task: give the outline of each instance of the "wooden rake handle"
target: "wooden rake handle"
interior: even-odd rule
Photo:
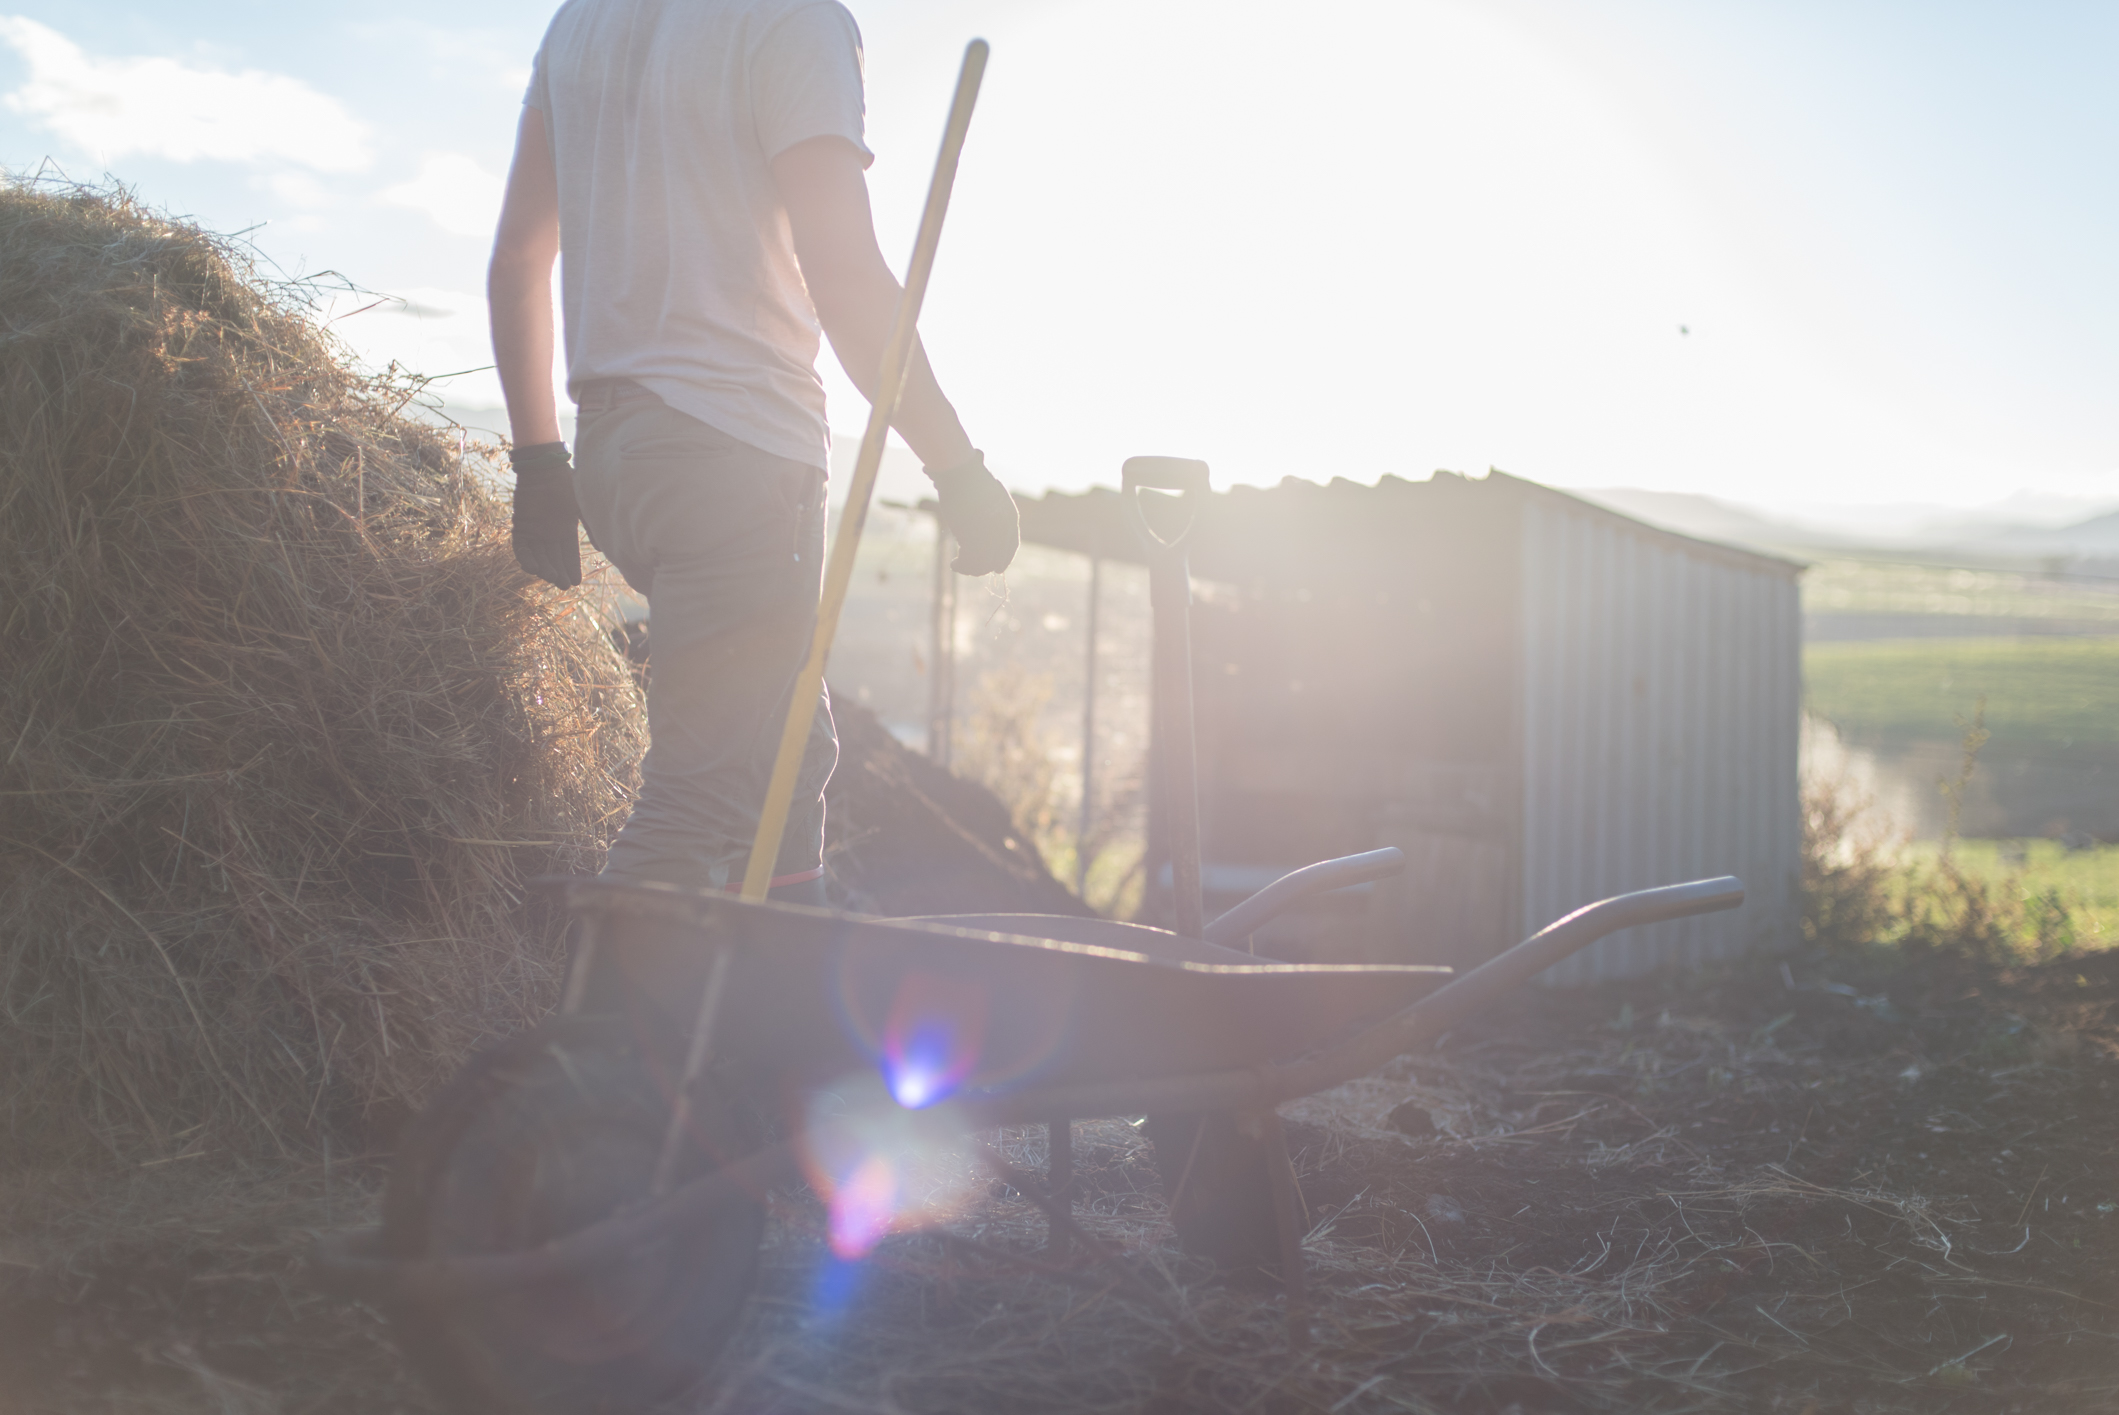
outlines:
[[[884,351],[876,391],[836,537],[827,564],[810,656],[798,675],[741,890],[743,900],[760,902],[766,897],[785,830],[800,763],[813,724],[828,657],[851,582],[855,560],[887,435],[904,387],[921,310],[966,134],[989,52],[987,42],[975,39],[967,45],[903,290]]]

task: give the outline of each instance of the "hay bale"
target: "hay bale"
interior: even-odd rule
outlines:
[[[524,902],[523,881],[539,873],[593,870],[624,811],[645,732],[636,688],[585,600],[535,584],[516,569],[483,453],[399,415],[408,390],[356,374],[295,293],[267,285],[232,244],[142,209],[125,193],[0,187],[0,745],[0,1118],[14,1164],[74,1163],[98,1151],[125,1162],[199,1153],[299,1154],[336,1131],[341,1154],[423,1097],[478,1041],[523,1026],[550,1006],[560,960],[558,928]]]

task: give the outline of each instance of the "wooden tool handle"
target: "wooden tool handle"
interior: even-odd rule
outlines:
[[[974,39],[966,49],[903,290],[885,348],[875,395],[826,571],[810,655],[797,679],[740,895],[753,903],[766,898],[790,810],[792,794],[822,688],[826,663],[851,581],[856,554],[889,428],[902,394],[921,309],[964,142],[989,51],[986,41]]]

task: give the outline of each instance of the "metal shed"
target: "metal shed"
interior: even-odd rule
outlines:
[[[1477,963],[1539,924],[1610,893],[1727,872],[1746,880],[1750,901],[1736,913],[1659,926],[1608,941],[1553,971],[1551,981],[1590,982],[1793,943],[1798,919],[1799,564],[1666,532],[1548,488],[1497,472],[1477,480],[1440,472],[1430,480],[1239,487],[1212,497],[1193,534],[1194,650],[1205,876],[1231,898],[1281,869],[1328,855],[1397,844],[1412,858],[1407,875],[1356,900],[1337,900],[1336,940],[1358,935],[1370,957]],[[1025,539],[1105,558],[1137,559],[1111,490],[1023,502]],[[1287,957],[1314,956],[1323,921],[1314,917],[1259,945]],[[1150,803],[1150,880],[1156,879],[1157,823]]]

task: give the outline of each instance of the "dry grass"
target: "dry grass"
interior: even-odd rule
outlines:
[[[0,190],[0,682],[0,1111],[12,1166],[310,1155],[333,1135],[343,1155],[416,1103],[476,1044],[539,1016],[554,992],[558,931],[526,908],[522,885],[533,874],[594,868],[624,802],[644,731],[635,689],[582,599],[534,584],[512,564],[504,504],[481,476],[488,453],[398,415],[411,390],[358,376],[293,291],[264,283],[236,246],[138,207],[126,194],[16,184]]]
[[[1264,1282],[1222,1281],[1173,1249],[1146,1140],[1121,1121],[1082,1126],[1077,1138],[1085,1229],[1122,1257],[1107,1263],[1045,1248],[1043,1219],[999,1184],[969,1185],[952,1233],[892,1239],[864,1268],[839,1270],[821,1253],[813,1207],[784,1202],[755,1319],[703,1411],[1351,1411],[2100,1410],[2119,1381],[2109,1131],[2054,1131],[2110,1092],[2105,1068],[2053,1036],[2112,1038],[2119,968],[2080,986],[2048,969],[2014,978],[1956,968],[1842,983],[1816,959],[1799,971],[1526,998],[1432,1054],[1287,1109],[1310,1219],[1311,1310],[1290,1330],[1284,1298]],[[2094,998],[2095,1025],[2074,1032],[2044,1005],[2073,992]],[[998,1137],[1008,1162],[1031,1169],[1043,1161],[1040,1131]],[[1961,1002],[1971,982],[2044,1019],[2020,1042],[2023,1013]]]
[[[1310,1312],[1291,1332],[1284,1299],[1267,1281],[1225,1280],[1175,1249],[1146,1137],[1122,1120],[1083,1123],[1076,1139],[1080,1225],[1116,1259],[1045,1247],[1045,1220],[979,1158],[982,1142],[1018,1171],[1042,1168],[1042,1132],[1025,1128],[967,1140],[934,1167],[946,1227],[891,1237],[863,1264],[829,1258],[817,1203],[795,1188],[777,1193],[762,1285],[717,1381],[686,1412],[1339,1412],[1887,1412],[2104,1410],[2119,1383],[2119,1216],[2109,1115],[2119,1037],[2119,954],[2008,972],[1945,954],[1887,971],[1821,952],[1791,966],[1578,991],[1528,990],[1485,1021],[1376,1076],[1288,1108],[1309,1219]],[[314,1167],[280,1185],[209,1193],[91,1254],[66,1229],[64,1207],[129,1202],[122,1193],[21,1196],[8,1230],[51,1235],[0,1251],[0,1360],[14,1361],[24,1411],[428,1412],[371,1312],[309,1294],[298,1279],[307,1229],[367,1217],[373,1175],[339,1174],[329,1209]],[[32,1197],[53,1218],[28,1223]]]

